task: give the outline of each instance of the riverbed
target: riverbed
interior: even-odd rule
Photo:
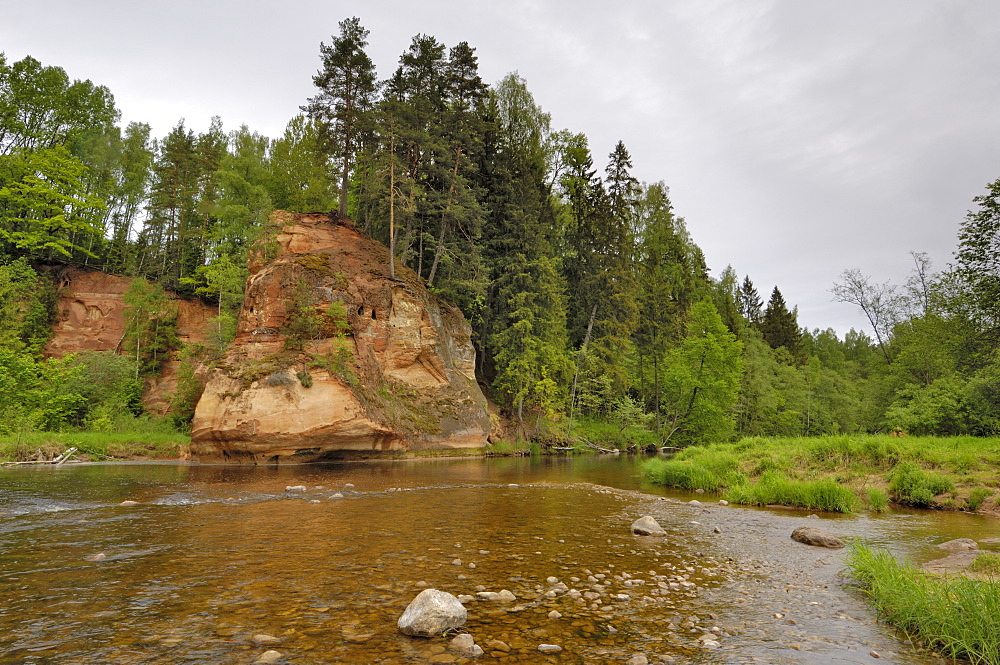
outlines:
[[[268,650],[279,651],[282,664],[473,662],[448,649],[448,638],[407,638],[396,631],[396,620],[422,588],[437,588],[457,595],[509,589],[517,598],[512,602],[469,600],[467,630],[486,651],[476,662],[521,663],[622,663],[641,655],[651,662],[704,663],[937,663],[945,661],[910,645],[878,619],[842,578],[844,552],[808,547],[788,538],[796,526],[821,526],[843,538],[860,537],[917,563],[943,555],[934,545],[956,537],[1000,536],[997,520],[976,515],[906,511],[848,516],[723,506],[713,496],[671,492],[641,481],[636,456],[385,461],[293,466],[221,466],[169,463],[89,464],[0,470],[0,663],[252,663]],[[633,537],[628,526],[642,515],[653,515],[668,532],[667,538]],[[563,647],[557,655],[539,653],[540,643]]]

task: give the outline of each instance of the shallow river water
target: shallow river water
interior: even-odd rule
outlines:
[[[933,546],[949,538],[1000,536],[997,521],[973,515],[911,512],[810,518],[804,512],[719,506],[713,496],[673,493],[642,483],[635,456],[435,460],[250,467],[157,463],[0,469],[0,663],[252,663],[270,648],[281,653],[283,663],[386,663],[473,662],[448,649],[449,638],[411,638],[397,633],[396,620],[420,590],[431,586],[457,595],[508,589],[518,598],[515,602],[468,601],[468,631],[487,652],[476,661],[506,663],[623,663],[641,653],[651,662],[727,663],[938,663],[938,657],[912,647],[880,622],[842,577],[844,552],[807,547],[788,538],[795,526],[819,525],[842,537],[861,537],[917,562],[945,554]],[[631,536],[630,523],[648,513],[669,531],[666,539]],[[552,591],[554,578],[589,597]],[[540,643],[562,646],[559,654],[540,654]],[[262,634],[278,639],[272,644],[253,640]],[[289,485],[306,485],[305,492],[285,491]]]

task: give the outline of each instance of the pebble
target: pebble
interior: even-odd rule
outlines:
[[[258,644],[273,644],[278,643],[282,640],[274,636],[267,634],[256,634],[252,636],[252,641]]]
[[[558,619],[562,618],[562,614],[556,610],[552,610],[552,611],[547,614],[549,615],[547,615],[549,619]]]
[[[537,650],[543,653],[558,653],[562,651],[562,647],[557,645],[549,644],[541,644],[537,646]]]
[[[504,653],[508,653],[511,651],[511,647],[506,643],[500,640],[491,640],[486,643],[486,647],[493,651],[498,651]]]
[[[126,500],[121,502],[117,505],[124,506],[129,506],[138,505],[138,502],[133,500]]]
[[[627,661],[627,665],[648,665],[649,661],[647,656],[644,654],[635,654]]]
[[[258,665],[269,665],[277,663],[282,659],[282,655],[280,652],[273,650],[268,650],[263,653],[254,663]]]
[[[303,492],[307,491],[307,487],[303,485],[290,485],[285,488],[285,492]]]
[[[350,489],[355,487],[356,486],[352,483],[347,483],[342,487],[345,489]]]
[[[718,504],[722,506],[728,506],[729,504],[729,502],[723,499],[721,500],[719,500]]]
[[[105,553],[99,553],[86,558],[87,561],[102,561],[108,558]]]
[[[333,500],[337,499],[341,499],[344,498],[344,495],[338,492],[331,495],[330,495],[329,499]]]

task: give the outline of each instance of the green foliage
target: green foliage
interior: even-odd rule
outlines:
[[[951,491],[954,486],[951,480],[939,474],[925,471],[913,462],[902,462],[893,469],[890,475],[889,491],[896,502],[917,507],[927,508],[933,506],[935,497],[940,494]]]
[[[974,512],[978,510],[988,498],[990,498],[995,493],[993,490],[983,487],[976,487],[971,490],[968,502],[969,510]]]
[[[725,496],[730,502],[751,505],[768,505],[775,504],[801,507],[809,509],[833,512],[850,513],[856,511],[859,501],[853,490],[831,479],[812,481],[803,481],[791,480],[781,473],[774,471],[767,471],[754,483],[745,483],[730,487]]]
[[[658,484],[690,490],[718,491],[745,482],[745,477],[739,468],[738,460],[734,455],[724,453],[715,448],[692,447],[685,449],[685,456],[673,459],[653,458],[644,463],[642,467],[643,476],[649,480]]]
[[[177,306],[160,286],[152,284],[138,277],[131,282],[123,297],[124,304],[125,334],[122,346],[123,352],[133,359],[135,377],[152,375],[158,372],[162,363],[169,359],[173,351],[180,346],[176,331],[178,312]]]
[[[74,250],[90,254],[84,245],[90,245],[92,237],[99,237],[102,231],[100,221],[106,206],[101,200],[88,193],[84,177],[86,167],[62,145],[34,151],[20,151],[0,156],[0,253],[11,256],[27,256],[47,260],[72,258]]]
[[[8,263],[0,263],[0,345],[23,350],[26,354],[39,354],[53,333],[51,327],[55,316],[56,291],[51,282],[35,272],[23,257]]]
[[[879,513],[884,512],[888,509],[889,496],[883,491],[876,488],[869,488],[867,492],[868,507],[871,511]]]
[[[977,573],[989,575],[992,578],[991,581],[995,581],[1000,575],[1000,554],[993,552],[980,551],[970,565],[970,570]]]
[[[693,305],[685,339],[680,346],[672,350],[664,360],[664,370],[661,407],[665,415],[665,439],[673,437],[686,442],[701,442],[725,440],[732,434],[735,420],[733,410],[737,397],[742,366],[741,357],[742,345],[725,326],[710,300],[706,299]]]
[[[886,550],[874,550],[861,543],[854,543],[847,563],[858,585],[872,602],[883,620],[950,658],[959,658],[986,665],[1000,665],[1000,596],[994,583],[974,581],[958,576],[939,578],[922,573],[908,565],[900,564]]]

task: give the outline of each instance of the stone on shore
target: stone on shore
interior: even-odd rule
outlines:
[[[636,521],[631,525],[631,531],[633,534],[647,536],[665,536],[666,532],[657,522],[652,516],[644,516]]]
[[[826,530],[815,527],[799,527],[792,532],[791,538],[796,541],[807,545],[836,549],[845,547],[844,542]]]
[[[397,624],[400,631],[406,635],[428,637],[439,635],[448,630],[462,626],[467,621],[467,610],[453,594],[429,588],[423,590],[407,607]]]

